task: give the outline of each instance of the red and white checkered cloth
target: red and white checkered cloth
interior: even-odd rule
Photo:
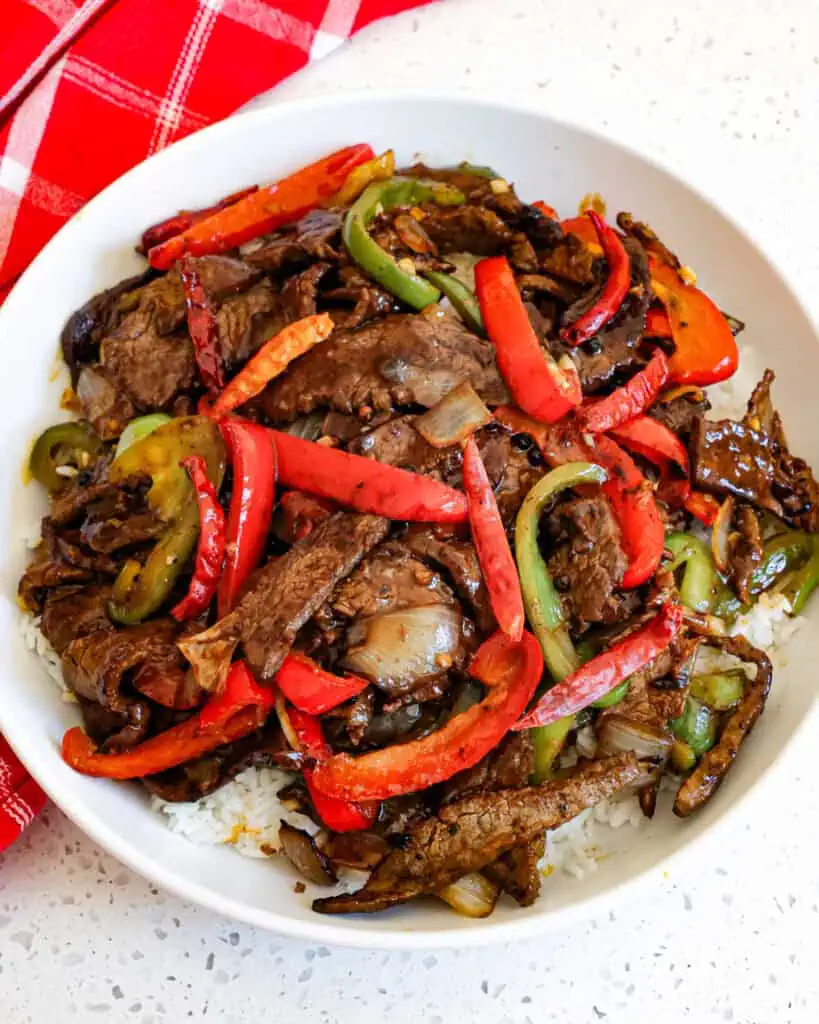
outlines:
[[[0,0],[0,301],[49,238],[91,197],[138,162],[181,138],[225,116],[313,60],[325,55],[356,31],[375,20],[430,2],[426,0]],[[0,850],[10,843],[41,809],[45,799],[0,736]]]

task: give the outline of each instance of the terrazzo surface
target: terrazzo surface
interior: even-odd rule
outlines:
[[[819,738],[819,721],[813,719],[755,798],[679,867],[648,881],[634,898],[608,915],[534,941],[485,949],[389,954],[305,946],[227,921],[162,893],[103,853],[52,807],[0,861],[0,1014],[5,1024],[102,1021],[153,1024],[191,1019],[227,1022],[430,1022],[621,1024],[733,1021],[749,1024],[805,1024],[819,1020],[819,820],[812,756]],[[813,1],[701,4],[612,0],[604,5],[551,0],[449,0],[380,25],[276,91],[275,100],[360,88],[421,86],[533,103],[651,153],[706,192],[749,228],[798,289],[815,318],[819,319],[819,241],[813,227],[819,213],[819,8]]]

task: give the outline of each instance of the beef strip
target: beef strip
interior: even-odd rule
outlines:
[[[216,314],[219,349],[227,368],[231,370],[251,357],[267,339],[277,333],[288,322],[282,311],[279,294],[269,280],[263,280],[256,283],[246,291],[226,299],[219,307]]]
[[[627,694],[620,703],[602,712],[598,721],[599,725],[609,716],[621,716],[661,730],[666,730],[670,720],[683,714],[688,692],[688,677],[700,640],[686,637],[677,637],[670,645],[648,664],[630,676]]]
[[[90,518],[82,525],[80,535],[83,543],[93,551],[108,554],[143,543],[156,537],[167,530],[167,523],[163,523],[152,510],[144,510],[122,517]]]
[[[292,227],[279,232],[244,257],[251,266],[276,275],[283,271],[291,272],[295,268],[304,267],[317,260],[336,263],[340,260],[338,245],[342,219],[342,211],[317,209],[309,213]]]
[[[471,610],[479,629],[485,633],[491,632],[497,626],[476,552],[471,542],[450,537],[439,537],[434,530],[424,526],[411,526],[403,540],[407,549],[425,561],[443,570],[452,582],[459,597]]]
[[[299,630],[328,598],[334,589],[387,534],[389,521],[376,516],[336,512],[316,526],[309,536],[296,544],[285,554],[269,561],[258,571],[237,607],[208,630],[180,642],[179,647],[194,669],[197,679],[206,690],[213,690],[225,678],[234,649],[241,642],[250,665],[260,680],[272,679],[292,645]]]
[[[140,624],[115,630],[101,628],[72,640],[62,652],[63,673],[66,683],[75,694],[117,712],[123,711],[123,697],[121,690],[128,674],[146,664],[182,664],[176,647],[179,625],[171,618],[156,618]]]
[[[534,838],[524,845],[513,848],[483,869],[484,874],[523,907],[531,906],[539,896],[541,887],[541,874],[538,866],[545,853],[546,839],[543,835]]]
[[[76,393],[85,417],[102,440],[113,440],[119,436],[129,421],[137,415],[136,407],[130,397],[120,389],[110,373],[101,366],[85,366],[80,370],[76,386]]]
[[[687,444],[696,426],[710,408],[710,402],[702,391],[699,396],[690,394],[682,395],[665,402],[659,401],[654,404],[649,411],[648,415],[665,425],[674,434]]]
[[[513,443],[509,434],[484,429],[476,435],[477,443],[491,483],[493,487],[500,514],[507,527],[511,527],[526,495],[544,474],[546,468],[537,448],[531,445],[524,449]]]
[[[640,776],[641,770],[632,754],[587,763],[568,778],[543,785],[468,796],[441,808],[438,814],[412,827],[401,847],[390,852],[375,870],[364,887],[355,893],[314,900],[313,909],[322,913],[372,912],[402,903],[420,895],[436,892],[469,872],[479,871],[509,850],[538,837],[546,830],[558,827],[588,807],[610,796]]]
[[[616,383],[618,375],[641,368],[646,361],[640,352],[640,344],[645,326],[645,316],[653,297],[646,253],[638,243],[627,238],[624,244],[629,255],[631,272],[630,289],[618,312],[602,331],[588,342],[573,349],[571,355],[577,367],[584,394],[593,394]],[[594,296],[589,293],[565,313],[564,322],[572,322]],[[565,346],[553,343],[552,347],[557,355],[565,351]]]
[[[119,753],[144,741],[154,723],[154,717],[151,706],[145,701],[137,700],[123,695],[120,701],[119,710],[115,711],[82,697],[77,697],[82,715],[85,730],[96,746],[104,753]]]
[[[775,375],[769,369],[751,399],[749,413],[741,423],[729,420],[700,422],[694,432],[692,442],[692,467],[693,483],[702,489],[721,496],[732,495],[760,509],[767,510],[792,525],[811,532],[819,532],[819,486],[806,462],[790,453],[778,414],[770,406],[769,389]]]
[[[52,589],[74,586],[92,581],[95,574],[87,569],[77,567],[46,557],[41,557],[27,566],[18,584],[18,594],[22,605],[32,613],[40,613],[48,594]]]
[[[163,335],[158,332],[152,313],[138,309],[126,318],[101,344],[101,361],[107,377],[128,396],[139,411],[159,410],[168,407],[175,396],[192,385],[196,378],[196,366],[192,343],[186,334]]]
[[[460,479],[461,457],[460,446],[436,448],[428,443],[414,428],[415,415],[405,415],[394,418],[362,434],[348,445],[348,450],[355,454],[362,455],[396,467],[425,475],[430,475],[451,484]]]
[[[481,256],[495,256],[506,252],[513,240],[513,232],[497,214],[483,206],[469,204],[449,208],[437,209],[422,220],[423,227],[441,253],[469,252]]]
[[[281,298],[284,315],[287,322],[294,322],[307,316],[316,314],[318,310],[318,289],[322,279],[330,269],[330,264],[323,262],[318,262],[301,272],[289,278],[282,289]]]
[[[378,287],[355,266],[347,266],[338,268],[338,284],[326,290],[323,295],[337,329],[353,329],[372,319],[383,316],[397,309],[395,301],[391,295]],[[335,303],[352,304],[352,309],[335,309]]]
[[[42,539],[50,556],[65,563],[103,575],[114,576],[119,572],[120,564],[108,554],[96,552],[84,546],[80,531],[68,529],[64,527],[58,529],[48,517],[42,521],[41,529]]]
[[[108,615],[108,606],[111,596],[111,585],[93,585],[82,587],[64,587],[48,592],[42,609],[41,630],[58,655],[62,655],[73,640],[95,633],[112,631],[114,627]]]
[[[770,660],[763,652],[753,647],[744,637],[738,636],[730,638],[709,638],[708,643],[719,647],[726,653],[756,667],[756,677],[747,687],[743,698],[731,714],[723,728],[717,744],[704,754],[693,771],[683,783],[677,794],[674,806],[674,813],[681,817],[686,817],[707,802],[721,784],[736,758],[741,745],[752,729],[764,709],[771,683],[772,671]]]
[[[327,340],[300,358],[264,391],[263,402],[266,415],[275,422],[288,421],[319,408],[331,407],[344,412],[359,411],[363,406],[385,411],[402,404],[433,405],[459,383],[468,380],[486,402],[497,404],[506,400],[507,392],[499,373],[491,344],[471,333],[455,318],[433,312],[428,314],[389,316],[353,331],[337,331]]]
[[[748,505],[738,505],[735,514],[735,520],[738,528],[737,535],[730,551],[730,573],[737,593],[741,601],[746,604],[753,604],[753,596],[749,590],[754,572],[762,561],[764,553],[761,526],[756,512]]]
[[[267,765],[275,763],[276,756],[288,749],[278,724],[273,719],[265,727],[235,741],[217,748],[208,754],[161,773],[148,776],[141,780],[151,793],[163,800],[171,802],[188,802],[197,800],[216,790],[250,765]]]
[[[549,535],[557,545],[548,559],[549,572],[559,593],[573,632],[582,633],[593,623],[609,624],[626,620],[634,608],[630,598],[618,590],[628,564],[628,558],[623,548],[621,533],[608,501],[598,496],[586,498],[574,498],[561,502],[547,519],[546,526]]]
[[[109,331],[115,327],[123,316],[138,305],[140,290],[156,276],[156,272],[151,268],[139,274],[128,278],[94,296],[70,316],[61,334],[61,349],[64,360],[71,371],[72,383],[76,385],[80,367],[95,360],[98,354],[100,340]]]

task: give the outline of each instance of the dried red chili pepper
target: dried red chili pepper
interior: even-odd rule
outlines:
[[[183,460],[183,464],[190,476],[196,491],[200,517],[200,529],[193,571],[186,597],[171,609],[171,615],[180,622],[194,617],[206,609],[216,592],[225,551],[225,518],[215,490],[207,475],[207,467],[202,456],[194,455]]]
[[[206,388],[212,393],[220,392],[224,385],[224,366],[219,347],[218,327],[215,311],[206,293],[193,260],[185,258],[180,264],[180,273],[185,295],[187,321],[189,333],[193,344],[195,357],[200,376]]]
[[[591,220],[608,265],[608,277],[598,300],[572,324],[566,326],[561,333],[562,338],[570,344],[576,346],[588,340],[600,331],[617,313],[630,288],[630,263],[628,254],[618,233],[593,210],[588,210],[585,215]]]

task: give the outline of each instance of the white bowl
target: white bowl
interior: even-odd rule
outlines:
[[[149,808],[140,788],[84,778],[68,769],[59,757],[59,738],[78,718],[76,708],[65,703],[20,639],[16,586],[27,557],[24,541],[46,507],[38,487],[23,487],[21,471],[32,437],[56,419],[63,379],[55,379],[58,333],[69,314],[90,296],[143,266],[132,247],[145,226],[180,208],[202,206],[250,182],[267,182],[345,144],[368,140],[377,151],[393,146],[401,164],[422,156],[434,165],[469,159],[498,168],[528,200],[542,198],[569,216],[585,192],[602,192],[612,211],[627,209],[649,222],[697,272],[720,306],[749,323],[740,345],[753,345],[778,373],[775,396],[796,453],[819,465],[816,390],[819,362],[816,334],[799,303],[762,253],[704,198],[652,162],[609,141],[535,113],[464,99],[366,94],[280,105],[227,120],[183,141],[132,170],[80,211],[38,256],[0,311],[0,347],[4,360],[0,389],[4,442],[0,456],[0,519],[8,553],[3,567],[0,620],[0,729],[50,796],[92,838],[138,872],[187,899],[264,928],[311,941],[383,948],[413,948],[471,944],[520,937],[608,908],[615,890],[642,879],[705,833],[758,784],[808,714],[817,692],[812,680],[817,651],[811,627],[804,627],[791,642],[787,666],[777,672],[767,711],[720,792],[696,818],[683,823],[665,811],[647,829],[631,830],[629,852],[607,859],[582,882],[556,873],[545,882],[542,898],[529,910],[501,904],[487,921],[467,921],[430,900],[371,917],[324,918],[311,912],[307,898],[293,893],[294,878],[275,860],[247,860],[226,847],[199,847],[170,832]],[[819,605],[809,615],[813,624],[819,619]]]

